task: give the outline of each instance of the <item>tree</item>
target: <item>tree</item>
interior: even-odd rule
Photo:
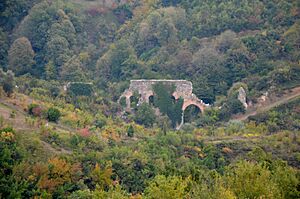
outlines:
[[[13,172],[14,166],[18,164],[22,159],[23,157],[22,152],[18,146],[17,148],[17,141],[15,137],[15,133],[13,129],[11,128],[3,128],[5,129],[0,129],[0,197],[9,198],[20,198],[21,193],[24,191],[21,182],[20,184],[16,183],[13,177]]]
[[[158,198],[171,199],[179,199],[183,198],[187,194],[185,190],[186,189],[188,185],[188,181],[187,179],[183,179],[179,177],[175,176],[166,177],[162,175],[158,175],[151,181],[149,185],[145,190],[145,198],[154,199]]]
[[[297,21],[283,34],[285,42],[285,50],[288,51],[288,54],[292,54],[291,59],[297,61],[298,58],[299,60],[300,55],[299,50],[300,44],[300,22],[298,21]]]
[[[158,30],[157,36],[160,44],[164,45],[165,44],[170,44],[178,42],[177,41],[177,29],[176,29],[174,24],[172,23],[171,19],[163,19],[159,24],[157,28]]]
[[[10,70],[5,73],[1,68],[0,71],[0,87],[1,85],[3,89],[8,96],[10,96],[13,92],[13,88],[14,90],[15,84],[14,73],[11,71]]]
[[[236,164],[228,173],[228,175],[225,181],[238,198],[257,198],[261,197],[272,198],[281,198],[278,186],[272,180],[272,175],[270,171],[264,166],[246,161],[243,161]]]
[[[106,199],[108,198],[113,199],[128,199],[130,198],[128,193],[124,190],[122,188],[120,185],[115,185],[117,186],[111,186],[109,190],[107,191],[102,190],[100,189],[96,189],[93,194],[93,198]]]
[[[76,163],[72,164],[70,163],[66,160],[61,158],[55,157],[52,158],[48,160],[48,165],[44,164],[38,163],[34,166],[32,173],[37,179],[37,187],[42,190],[45,190],[49,193],[47,194],[51,193],[60,195],[61,194],[66,193],[67,190],[70,184],[76,184],[80,177],[81,173],[81,169],[80,165]]]
[[[83,68],[82,64],[78,57],[79,56],[74,56],[66,62],[61,68],[60,75],[62,79],[62,80],[67,81],[83,81],[85,78],[84,73],[82,68]]]
[[[228,69],[224,67],[223,62],[224,64],[224,55],[220,53],[214,48],[211,46],[207,46],[200,49],[194,54],[192,64],[193,62],[193,67],[188,71],[193,77],[197,77],[192,81],[195,85],[195,94],[201,98],[207,98],[206,102],[211,103],[214,101],[216,95],[225,94],[228,87],[226,82],[228,74]],[[206,97],[211,95],[213,97]],[[197,88],[199,84],[200,88]],[[204,93],[200,92],[204,90]],[[203,89],[202,87],[203,84]]]
[[[6,65],[7,61],[7,55],[9,47],[8,38],[8,36],[6,32],[1,28],[0,29],[0,47],[1,45],[0,52],[0,66],[2,66]]]
[[[51,107],[53,108],[49,108],[47,111],[47,117],[48,121],[55,122],[57,122],[59,119],[61,115],[60,111],[58,109]]]
[[[57,78],[57,73],[56,68],[53,61],[50,61],[46,64],[45,69],[45,75],[47,80],[53,80]]]
[[[97,66],[102,74],[100,75],[103,77],[101,81],[108,81],[106,80],[114,81],[121,80],[125,78],[125,74],[127,73],[127,75],[132,75],[132,71],[134,71],[137,65],[135,64],[126,64],[129,62],[133,63],[131,59],[136,57],[134,50],[126,40],[121,40],[111,45],[109,50],[97,61]],[[125,71],[130,71],[130,73],[129,74]],[[107,84],[107,82],[104,83]]]
[[[238,42],[237,36],[236,33],[230,30],[226,30],[226,31],[220,34],[216,39],[216,47],[219,51],[224,52],[225,52],[229,49],[236,43]]]
[[[92,172],[91,171],[91,176],[93,180],[93,181],[97,186],[103,190],[108,188],[108,187],[112,185],[111,174],[112,176],[112,169],[110,165],[102,169],[97,162],[96,164]]]
[[[57,69],[62,66],[65,62],[69,60],[71,52],[70,51],[69,47],[69,43],[66,38],[62,37],[58,35],[54,35],[56,36],[51,37],[49,41],[47,42],[46,46],[46,50],[47,54],[45,56],[47,61],[48,60],[53,60],[54,65],[55,63],[56,69]]]
[[[46,45],[47,47],[47,51],[48,51],[46,55],[47,61],[53,61],[56,71],[60,69],[63,65],[65,63],[68,61],[70,56],[72,52],[72,47],[75,45],[76,41],[76,32],[74,26],[71,21],[70,21],[68,16],[62,9],[58,9],[56,15],[58,16],[58,20],[50,26],[50,27],[48,31],[48,40]]]
[[[94,90],[93,92],[93,87],[91,86],[94,86],[90,83],[78,82],[72,82],[74,83],[69,83],[68,90],[68,94],[72,96],[86,96],[90,97],[93,96]]]
[[[135,115],[134,120],[139,124],[145,125],[147,127],[151,127],[155,121],[155,114],[152,108],[149,104],[145,103],[144,103],[138,107],[136,112]]]
[[[8,53],[9,69],[15,72],[16,75],[22,75],[26,73],[30,73],[33,65],[35,63],[33,59],[35,55],[30,42],[26,37],[23,37],[16,39],[11,46]]]
[[[166,85],[162,83],[158,83],[153,85],[153,90],[155,94],[154,99],[154,105],[159,108],[160,112],[163,114],[168,114],[169,111],[172,106],[172,94],[175,90],[175,89],[174,85]]]
[[[134,135],[134,129],[132,125],[130,125],[127,130],[127,136],[129,137],[133,137]]]
[[[60,8],[57,12],[57,14],[59,17],[58,21],[57,22],[52,24],[49,30],[49,35],[50,37],[59,36],[63,37],[67,39],[69,44],[72,46],[75,44],[76,40],[76,31],[73,24],[70,20],[68,15],[61,9]]]
[[[183,111],[182,112],[182,107],[184,102],[183,98],[179,98],[177,102],[175,102],[172,106],[172,111],[170,111],[168,115],[171,120],[173,128],[175,128],[177,124],[181,123]]]
[[[183,99],[181,97],[176,103],[176,100],[173,100],[172,94],[175,90],[175,86],[173,85],[167,85],[160,83],[158,83],[153,85],[153,89],[155,94],[154,99],[154,105],[159,108],[160,112],[167,115],[171,121],[173,129],[174,128],[175,128],[177,124],[181,122],[182,112]]]

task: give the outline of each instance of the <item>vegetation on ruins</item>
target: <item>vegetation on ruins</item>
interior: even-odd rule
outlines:
[[[132,0],[128,1],[108,0],[3,0],[0,4],[0,198],[173,198],[231,199],[236,198],[300,198],[300,52],[300,2],[292,0]],[[158,83],[153,86],[154,95],[149,103],[140,103],[140,94],[136,92],[130,99],[132,110],[126,109],[126,98],[120,98],[132,79],[179,79],[191,81],[193,85],[193,92],[198,98],[211,105],[202,112],[194,106],[189,106],[182,112],[184,101],[180,98],[175,100],[172,96],[174,86]],[[240,88],[244,88],[247,107],[238,99]],[[184,123],[179,130],[174,130],[182,122],[182,114]]]

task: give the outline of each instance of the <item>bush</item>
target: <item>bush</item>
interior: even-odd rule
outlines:
[[[35,104],[30,104],[28,107],[28,112],[31,116],[32,115],[36,117],[40,117],[41,116],[43,111],[41,107],[39,105]]]
[[[97,119],[94,123],[95,127],[97,128],[101,128],[105,126],[106,124],[106,120],[103,118],[99,118],[101,119]]]
[[[3,89],[5,92],[5,94],[6,92],[9,97],[13,92],[13,87],[14,89],[13,84],[5,82],[3,84]]]
[[[47,117],[48,121],[55,122],[57,122],[59,119],[61,115],[59,110],[55,108],[49,108],[47,112]]]
[[[28,107],[28,113],[31,115],[33,115],[33,109],[39,106],[36,104],[30,104]]]
[[[134,135],[134,129],[132,125],[130,125],[127,130],[127,136],[129,137],[133,137]]]
[[[93,95],[93,91],[92,84],[86,83],[77,82],[75,83],[71,83],[69,88],[68,89],[68,94],[76,96],[91,96]]]
[[[125,108],[126,106],[126,98],[125,97],[121,97],[120,102],[119,102],[122,107]]]

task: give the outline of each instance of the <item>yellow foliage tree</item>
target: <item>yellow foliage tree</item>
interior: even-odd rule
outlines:
[[[112,185],[112,181],[111,177],[112,173],[112,169],[111,164],[102,169],[98,163],[97,162],[94,169],[91,173],[91,176],[96,185],[98,185],[100,189],[104,189],[110,187],[108,186]]]

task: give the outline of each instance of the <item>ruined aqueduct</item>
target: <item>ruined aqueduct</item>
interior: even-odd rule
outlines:
[[[133,96],[134,92],[138,92],[140,96],[138,104],[141,104],[145,102],[149,103],[151,95],[152,97],[154,94],[152,87],[155,84],[159,82],[166,84],[174,85],[176,89],[174,93],[172,94],[173,96],[176,100],[182,97],[184,101],[182,108],[183,112],[189,105],[194,105],[200,109],[203,114],[204,109],[210,105],[204,103],[202,100],[198,99],[196,95],[192,93],[193,87],[192,88],[192,83],[190,81],[182,80],[146,80],[142,79],[140,80],[131,80],[130,83],[129,89],[126,89],[120,98],[125,97],[126,99],[126,109],[129,110],[131,109],[130,104],[131,104],[130,99],[131,96]]]

